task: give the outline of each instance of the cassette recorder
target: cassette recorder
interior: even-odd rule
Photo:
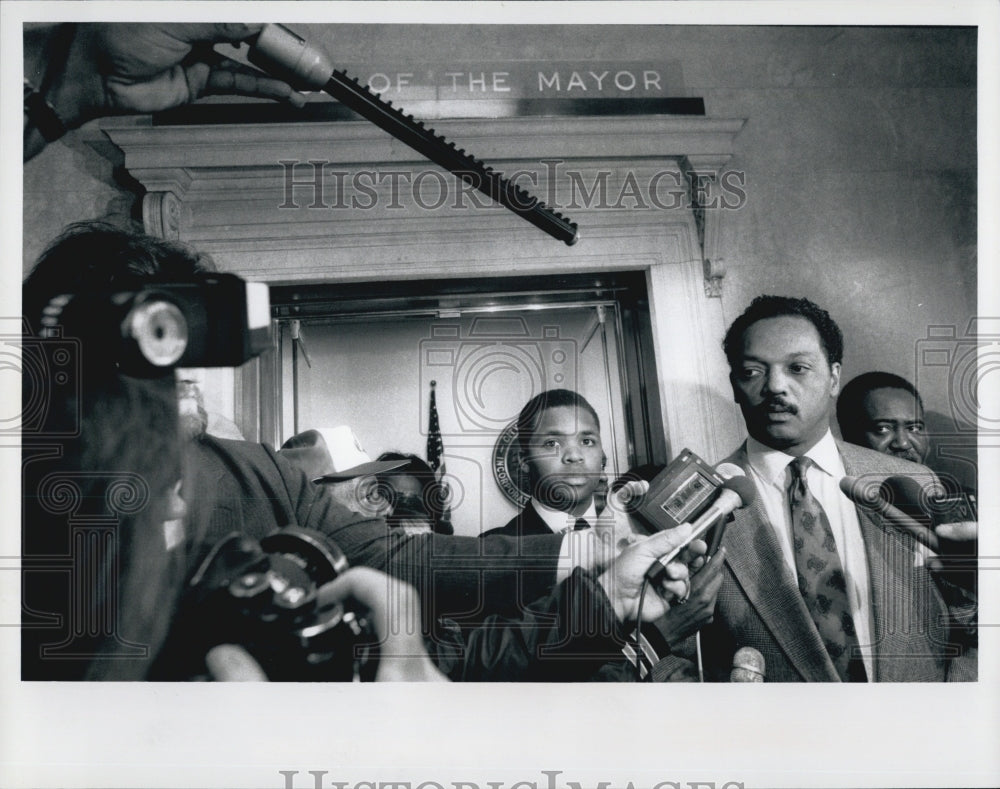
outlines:
[[[690,450],[685,449],[650,481],[649,490],[635,508],[634,513],[650,533],[676,527],[682,523],[695,521],[713,502],[725,480],[715,469]]]

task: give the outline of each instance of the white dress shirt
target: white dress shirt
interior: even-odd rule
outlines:
[[[578,517],[583,517],[591,527],[596,523],[597,516],[595,503],[592,496],[589,506],[583,515],[577,517],[566,512],[548,507],[533,498],[530,503],[539,516],[554,533],[560,533],[567,530],[573,531]]]
[[[846,473],[832,433],[828,430],[824,437],[804,455],[814,461],[806,474],[806,484],[827,515],[847,581],[847,597],[868,679],[873,679],[872,638],[874,626],[866,552],[855,506],[839,488],[839,481]],[[756,486],[762,503],[793,578],[797,575],[791,533],[791,514],[787,494],[791,472],[788,468],[794,457],[778,450],[771,449],[750,437],[746,443],[751,476]]]
[[[592,538],[593,532],[586,530],[574,531],[577,518],[563,511],[548,507],[533,498],[529,504],[555,534],[563,533],[564,537],[557,562],[556,582],[560,582],[568,577],[576,566],[593,567],[597,554],[593,553],[594,546]],[[597,521],[596,504],[592,498],[587,510],[581,516],[593,527]]]

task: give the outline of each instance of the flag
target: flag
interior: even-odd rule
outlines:
[[[453,528],[451,524],[450,499],[450,492],[446,478],[446,467],[444,459],[444,449],[436,401],[436,381],[432,380],[430,384],[429,418],[426,454],[428,464],[434,472],[437,484],[437,499],[434,503],[434,514],[437,522],[435,530],[442,533],[453,533]]]

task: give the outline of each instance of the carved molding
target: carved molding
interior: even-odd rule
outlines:
[[[690,154],[682,158],[681,163],[686,175],[704,271],[704,294],[710,298],[722,298],[722,282],[727,269],[719,254],[720,238],[720,227],[727,211],[739,209],[746,194],[741,191],[744,183],[740,173],[726,173],[725,167],[730,157],[710,154]]]
[[[131,173],[176,168],[183,170],[222,166],[242,168],[274,164],[281,159],[304,161],[316,158],[343,164],[425,161],[420,155],[367,122],[332,122],[172,126],[152,126],[147,117],[103,120],[101,127],[126,154],[125,166]],[[731,157],[734,138],[746,121],[742,119],[721,119],[685,116],[605,116],[597,117],[535,117],[477,120],[435,120],[434,129],[482,159],[578,159],[586,157],[621,158],[684,156],[694,161]]]
[[[143,197],[142,208],[144,230],[151,235],[171,240],[180,240],[181,218],[181,204],[176,195],[168,191],[147,192]]]
[[[724,260],[717,258],[711,260],[706,257],[703,261],[704,285],[704,289],[706,297],[711,298],[721,298],[722,294],[722,282],[726,272]]]
[[[126,169],[146,190],[174,194],[182,205],[176,235],[213,255],[221,268],[269,282],[394,279],[531,273],[558,270],[591,271],[614,266],[624,248],[636,254],[654,253],[674,262],[705,256],[706,230],[696,232],[683,168],[728,161],[743,120],[661,116],[584,118],[526,118],[438,121],[435,128],[507,175],[580,225],[581,241],[568,248],[474,191],[480,205],[458,194],[457,180],[370,124],[361,122],[179,126],[153,126],[142,119],[110,119],[101,127],[124,153]],[[173,231],[170,197],[150,199],[146,227]],[[372,207],[353,208],[351,200],[373,200]],[[449,194],[443,205],[435,204],[443,184]],[[653,238],[666,247],[652,249]]]

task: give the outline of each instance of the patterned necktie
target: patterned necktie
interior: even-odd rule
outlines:
[[[807,486],[805,476],[813,461],[804,456],[790,462],[791,478],[788,489],[791,512],[793,544],[799,589],[821,637],[842,681],[866,681],[865,669],[858,650],[858,641],[848,601],[845,576],[827,515]]]

